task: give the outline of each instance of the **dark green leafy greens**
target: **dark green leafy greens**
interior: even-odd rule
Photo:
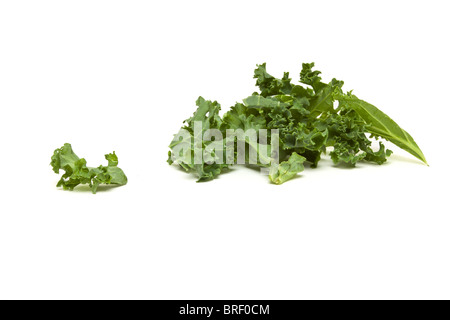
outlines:
[[[126,185],[128,180],[125,174],[118,166],[118,156],[114,153],[105,155],[105,157],[108,162],[108,166],[100,166],[97,168],[87,167],[85,158],[81,159],[74,153],[70,144],[66,143],[63,147],[55,150],[51,160],[51,165],[55,173],[59,174],[60,170],[65,170],[64,174],[58,183],[56,187],[63,187],[64,190],[72,190],[77,186],[81,184],[88,184],[94,194],[97,192],[99,185],[103,184],[110,185]]]
[[[268,74],[265,63],[256,67],[254,77],[260,90],[231,107],[231,110],[219,117],[220,103],[205,100],[201,96],[197,101],[197,110],[192,117],[185,121],[184,131],[188,133],[190,139],[181,139],[178,133],[170,144],[169,164],[176,163],[189,172],[194,172],[200,181],[212,180],[237,160],[237,153],[228,152],[231,146],[236,147],[237,141],[230,140],[226,135],[228,129],[256,130],[269,129],[266,144],[256,143],[244,137],[247,148],[245,156],[248,161],[251,150],[255,151],[260,158],[270,161],[258,161],[255,165],[268,168],[270,181],[276,184],[281,184],[294,177],[304,169],[303,162],[309,162],[313,168],[317,167],[322,155],[330,148],[330,156],[334,163],[345,163],[351,166],[362,160],[383,165],[392,151],[386,149],[383,143],[379,140],[377,150],[373,150],[371,138],[388,140],[411,154],[426,164],[426,160],[422,152],[412,137],[388,116],[374,106],[358,98],[351,92],[343,93],[343,81],[333,79],[328,83],[322,83],[321,72],[313,70],[314,63],[305,63],[300,74],[300,84],[293,84],[286,71],[280,80]],[[271,162],[274,150],[270,150],[272,136],[270,129],[277,129],[279,142],[279,162]],[[215,148],[211,148],[212,139],[202,139],[209,129],[217,129],[225,138],[214,140]],[[193,161],[197,153],[195,146],[203,151],[214,149],[199,162]],[[202,121],[202,131],[197,133],[194,129],[195,121]],[[183,144],[185,148],[183,152],[178,152],[176,147]],[[219,162],[220,157],[232,161]]]

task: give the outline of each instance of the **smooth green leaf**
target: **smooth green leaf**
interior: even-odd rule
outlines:
[[[347,103],[347,106],[352,109],[365,121],[368,132],[392,142],[417,158],[427,164],[427,162],[423,153],[410,134],[404,130],[392,119],[380,110],[371,104],[359,99],[350,93],[347,95],[339,95],[338,99]]]

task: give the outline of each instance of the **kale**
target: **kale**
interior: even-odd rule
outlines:
[[[422,152],[412,137],[395,122],[376,107],[356,97],[351,91],[344,94],[342,89],[344,82],[333,78],[329,83],[322,83],[321,72],[314,70],[314,63],[305,63],[300,74],[300,84],[293,84],[286,71],[281,79],[268,74],[265,63],[257,66],[253,75],[260,90],[236,104],[221,117],[219,103],[205,100],[201,96],[197,101],[197,110],[192,117],[185,121],[185,125],[171,142],[168,162],[178,164],[188,172],[196,173],[199,181],[212,180],[234,163],[255,165],[267,169],[271,181],[276,184],[281,184],[294,177],[304,169],[303,162],[309,162],[312,167],[317,167],[322,155],[329,149],[331,158],[334,163],[345,163],[352,166],[361,161],[383,164],[392,153],[380,140],[377,151],[372,148],[373,139],[383,138],[402,148],[426,164],[426,160]],[[266,141],[257,141],[251,138],[248,132],[260,132],[261,128],[267,130]],[[228,137],[229,130],[239,132],[236,136]],[[239,143],[244,143],[244,152],[239,153]],[[202,130],[196,130],[196,125]]]
[[[108,166],[100,166],[97,168],[87,167],[85,158],[81,159],[74,153],[70,144],[66,143],[63,147],[55,150],[51,160],[51,165],[55,173],[59,174],[60,170],[65,170],[64,174],[58,183],[56,187],[63,187],[64,190],[72,190],[77,186],[81,184],[88,184],[91,189],[92,193],[96,193],[100,184],[113,185],[126,185],[128,180],[125,174],[118,166],[118,156],[114,153],[105,155],[105,157],[108,162]]]

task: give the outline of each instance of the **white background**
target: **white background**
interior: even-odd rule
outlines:
[[[128,1],[89,1],[1,1],[0,6],[0,132],[1,136],[0,265],[0,299],[419,299],[450,298],[450,239],[448,151],[449,85],[449,1]],[[385,166],[361,164],[354,169],[337,168],[326,158],[316,170],[308,168],[298,178],[281,186],[270,185],[266,176],[245,168],[238,168],[214,181],[198,185],[194,177],[166,164],[167,146],[185,118],[192,116],[198,95],[221,102],[223,110],[255,91],[253,75],[256,63],[267,62],[269,72],[279,77],[286,70],[296,82],[302,63],[314,61],[327,82],[333,77],[346,81],[344,88],[379,107],[411,133],[429,160],[429,168],[391,144],[394,154]],[[71,193],[55,188],[58,178],[49,165],[53,150],[70,141],[76,153],[94,167],[105,162],[103,155],[115,150],[129,179],[129,185],[92,194],[85,187]]]

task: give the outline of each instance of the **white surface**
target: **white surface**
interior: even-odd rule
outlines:
[[[448,130],[449,22],[447,1],[381,1],[371,4],[361,1],[229,1],[221,3],[210,1],[88,1],[3,1],[0,5],[0,101],[1,165],[2,175],[0,213],[0,298],[67,299],[280,299],[369,299],[450,298],[450,223],[448,197]],[[219,100],[224,110],[256,89],[252,77],[255,64],[267,61],[269,73],[279,76],[286,70],[297,81],[302,62],[314,61],[326,80],[335,77],[346,81],[344,88],[382,109],[414,136],[431,165],[427,167],[392,145],[394,153],[388,164],[381,166],[363,164],[352,170],[333,167],[328,159],[321,162],[319,170],[306,169],[300,178],[276,187],[258,172],[239,168],[211,183],[195,184],[194,178],[165,163],[170,138],[193,112],[197,96]],[[115,150],[129,179],[129,185],[92,195],[87,191],[65,192],[54,187],[59,177],[52,172],[48,162],[54,149],[69,141],[76,152],[94,166],[104,162],[103,155]]]

